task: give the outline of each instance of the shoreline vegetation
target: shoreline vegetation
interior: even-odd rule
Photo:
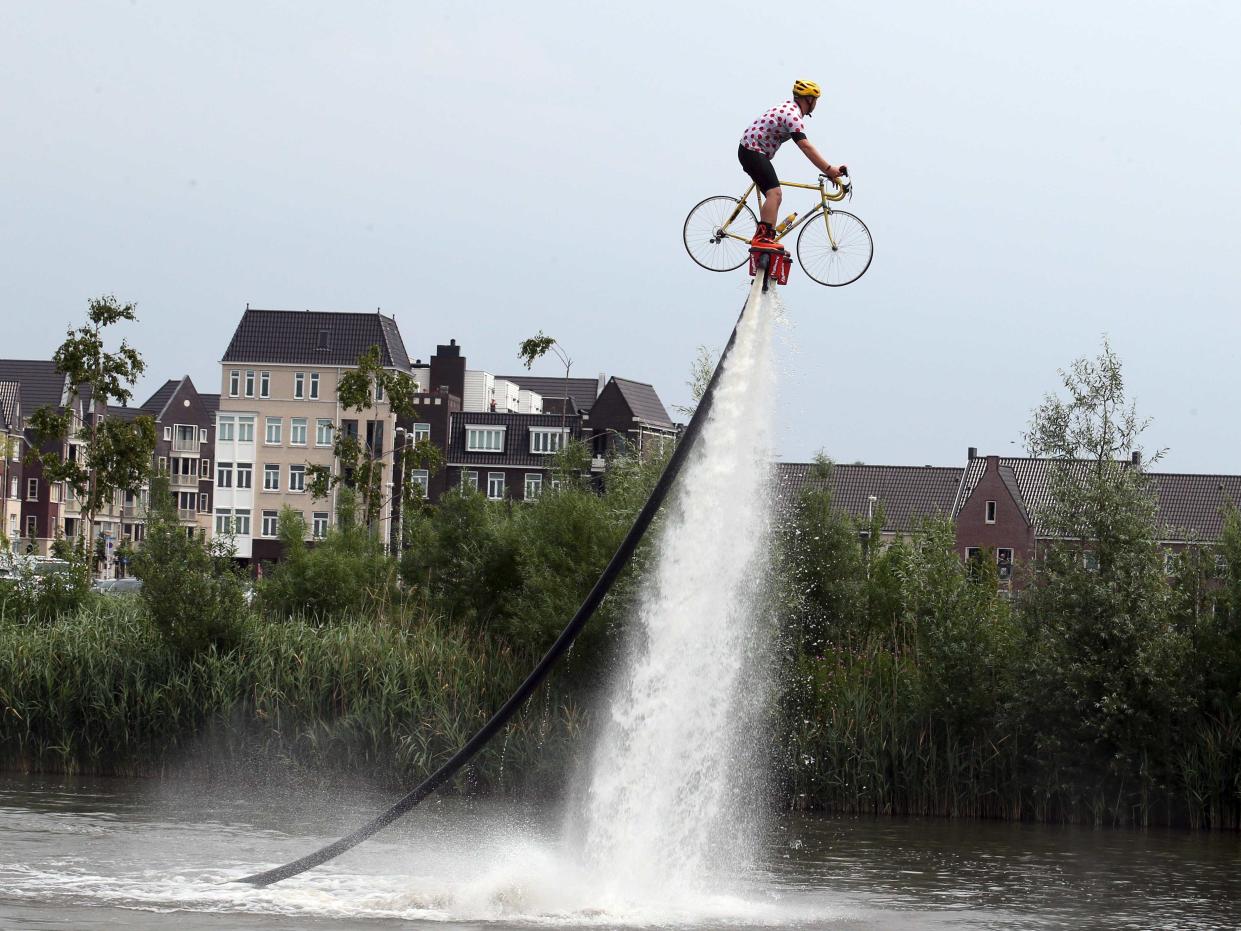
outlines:
[[[994,557],[962,563],[949,522],[928,520],[918,533],[880,545],[883,513],[861,523],[833,507],[826,459],[808,489],[779,507],[772,543],[770,636],[776,640],[775,701],[760,740],[770,749],[773,801],[786,808],[861,814],[918,815],[1233,831],[1241,829],[1241,516],[1229,513],[1220,542],[1188,546],[1169,564],[1159,548],[1152,489],[1141,468],[1126,464],[1142,425],[1124,403],[1118,364],[1106,346],[1103,356],[1064,373],[1068,402],[1049,396],[1030,423],[1030,452],[1054,461],[1054,505],[1039,515],[1050,541],[1028,565],[1014,598],[998,590]],[[141,596],[97,596],[86,591],[84,562],[56,583],[0,580],[0,768],[87,775],[266,774],[358,778],[386,789],[408,788],[459,747],[509,695],[577,606],[628,527],[664,463],[621,457],[610,463],[602,491],[581,479],[583,450],[571,446],[557,455],[558,485],[530,504],[490,502],[476,492],[450,491],[433,508],[415,497],[402,511],[402,553],[388,556],[343,487],[337,525],[312,547],[292,511],[280,517],[286,558],[267,570],[251,599],[225,539],[208,545],[185,536],[163,480],[153,480],[146,541],[133,559]],[[562,793],[590,751],[590,714],[617,664],[653,548],[646,544],[555,675],[452,786],[457,793]]]

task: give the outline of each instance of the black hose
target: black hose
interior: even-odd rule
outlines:
[[[716,386],[737,337],[737,329],[745,312],[744,306],[727,344],[690,422],[633,525],[576,613],[516,691],[458,751],[420,784],[386,811],[345,837],[290,863],[236,880],[263,887],[296,875],[336,857],[365,840],[406,813],[451,777],[495,736],[546,678],[556,662],[571,646],[582,629],[591,618],[630,559],[666,497],[693,446],[710,411]],[[766,262],[763,262],[764,286],[766,282]]]

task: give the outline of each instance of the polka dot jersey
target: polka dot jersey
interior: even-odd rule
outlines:
[[[773,158],[781,144],[789,139],[793,133],[804,133],[805,131],[800,109],[794,101],[788,100],[764,113],[749,126],[742,135],[741,144],[748,149],[762,154],[769,158]]]

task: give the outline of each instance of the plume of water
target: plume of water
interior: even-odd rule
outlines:
[[[768,686],[764,587],[769,532],[769,483],[775,386],[772,358],[772,330],[779,309],[774,290],[746,308],[698,443],[684,469],[657,544],[656,556],[636,618],[630,655],[614,689],[586,793],[580,838],[600,884],[621,896],[663,897],[711,888],[722,871],[733,874],[749,864],[759,831],[761,761],[756,758],[756,716],[762,709]]]

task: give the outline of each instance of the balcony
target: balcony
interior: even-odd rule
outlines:
[[[185,522],[196,523],[198,515],[197,509],[178,508],[178,521]]]
[[[144,519],[146,516],[146,507],[136,504],[129,504],[122,507],[122,517],[127,520],[138,519]]]
[[[188,487],[197,488],[199,481],[199,476],[195,475],[175,474],[170,475],[170,485],[174,487]]]

